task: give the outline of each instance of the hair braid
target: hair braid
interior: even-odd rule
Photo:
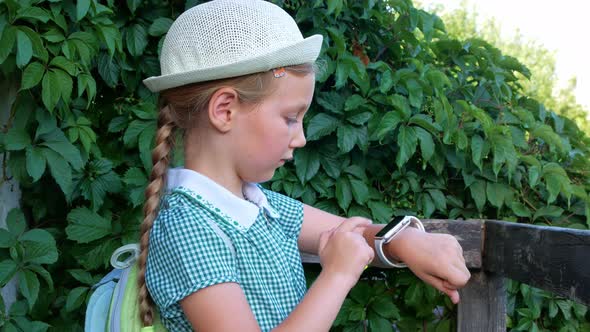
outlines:
[[[145,279],[146,263],[148,251],[149,235],[152,226],[156,216],[160,198],[160,193],[164,185],[165,176],[169,163],[169,155],[174,143],[174,132],[176,128],[170,106],[165,106],[159,111],[158,128],[156,135],[156,145],[152,152],[152,160],[153,166],[150,178],[150,182],[145,191],[144,218],[140,231],[140,254],[138,260],[138,281],[139,293],[138,291],[139,310],[140,316],[143,326],[151,326],[153,323],[153,312],[152,301],[146,286]]]

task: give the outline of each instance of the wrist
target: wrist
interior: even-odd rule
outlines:
[[[349,291],[357,282],[359,277],[357,277],[340,272],[333,271],[327,270],[322,270],[316,280],[316,282],[326,283],[328,285],[336,285],[340,288],[345,286]]]
[[[421,230],[414,227],[407,227],[388,243],[384,247],[384,252],[390,260],[392,260],[400,262],[404,262],[407,255],[410,251],[413,240],[420,236],[427,233]]]

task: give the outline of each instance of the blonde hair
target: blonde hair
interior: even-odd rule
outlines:
[[[138,260],[139,313],[143,326],[151,326],[153,322],[153,313],[152,300],[146,287],[145,276],[150,231],[156,217],[160,199],[161,192],[165,182],[165,177],[170,161],[170,153],[175,143],[175,132],[179,129],[187,130],[193,128],[198,117],[193,113],[203,111],[208,105],[211,97],[220,87],[231,87],[237,92],[240,102],[251,104],[256,104],[261,102],[272,93],[273,71],[267,71],[238,77],[191,84],[162,91],[160,95],[161,108],[159,113],[155,147],[152,151],[152,160],[153,166],[149,183],[145,191],[144,217],[140,231],[140,246],[141,250]],[[293,66],[285,67],[285,71],[305,75],[317,72],[317,66],[313,64],[304,64]]]

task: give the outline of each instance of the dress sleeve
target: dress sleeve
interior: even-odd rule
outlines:
[[[198,290],[215,284],[229,282],[239,283],[236,270],[236,259],[224,240],[215,232],[204,218],[211,218],[207,212],[188,206],[178,206],[161,210],[151,230],[147,263],[146,280],[151,296],[159,307],[163,315],[167,314],[171,306],[178,305],[178,301]]]
[[[264,188],[261,188],[269,203],[280,215],[278,221],[282,228],[287,238],[298,238],[300,233],[303,221],[303,204],[299,201],[286,196]]]

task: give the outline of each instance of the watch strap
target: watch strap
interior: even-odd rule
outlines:
[[[387,257],[384,251],[384,245],[388,243],[392,239],[386,239],[380,238],[375,240],[375,247],[377,255],[383,264],[390,267],[403,268],[407,267],[406,263],[393,261],[388,258]],[[417,228],[422,231],[426,231],[422,223],[417,217],[409,216],[411,223],[406,226],[413,226]],[[403,230],[402,228],[397,234]]]

